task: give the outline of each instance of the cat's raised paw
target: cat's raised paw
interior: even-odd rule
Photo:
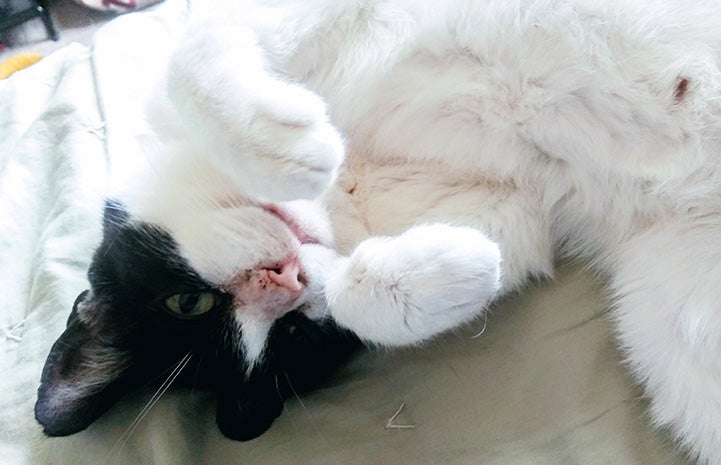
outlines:
[[[372,238],[361,243],[348,260],[342,273],[335,276],[326,287],[330,310],[334,318],[340,325],[353,331],[368,342],[391,346],[399,346],[416,344],[469,321],[481,313],[500,288],[501,260],[499,247],[479,231],[471,228],[432,224],[417,226],[394,238]]]
[[[247,136],[253,151],[258,172],[265,175],[247,182],[251,183],[261,182],[262,186],[257,186],[258,192],[277,201],[300,199],[311,199],[319,196],[331,185],[344,158],[344,142],[340,134],[330,122],[326,113],[324,102],[316,95],[300,87],[288,84],[280,84],[275,86],[259,100],[256,117],[250,125]]]
[[[344,142],[340,134],[329,121],[324,101],[317,95],[301,86],[285,82],[263,73],[232,74],[223,69],[213,71],[195,67],[178,58],[168,79],[168,96],[184,127],[186,138],[199,148],[199,152],[252,197],[268,201],[282,201],[317,198],[331,185],[344,158]]]

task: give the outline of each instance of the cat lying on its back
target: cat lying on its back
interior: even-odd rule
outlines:
[[[50,353],[35,413],[49,434],[69,434],[86,426],[130,386],[157,368],[210,350],[218,355],[206,364],[220,393],[218,423],[226,434],[243,439],[261,433],[281,410],[266,392],[280,371],[289,367],[295,343],[323,361],[328,341],[345,348],[317,369],[318,377],[341,361],[353,347],[353,338],[333,326],[333,321],[369,343],[391,346],[413,345],[473,319],[494,298],[521,287],[530,276],[549,276],[559,254],[582,258],[609,277],[618,335],[632,370],[650,398],[655,421],[669,428],[700,462],[721,465],[721,369],[716,356],[721,345],[721,245],[721,145],[721,19],[714,1],[582,2],[459,0],[445,2],[390,0],[333,2],[278,0],[264,6],[243,2],[241,13],[194,24],[168,65],[167,102],[162,94],[154,114],[161,148],[141,181],[107,205],[105,237],[90,270],[91,291],[79,297],[67,330]],[[163,331],[164,347],[150,363],[137,354],[158,338],[146,329],[154,324]],[[309,338],[293,339],[301,326]]]

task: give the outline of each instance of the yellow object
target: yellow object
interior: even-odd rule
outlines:
[[[10,58],[4,61],[0,62],[0,79],[3,79],[7,78],[15,72],[30,66],[40,60],[43,56],[36,53],[25,53]]]

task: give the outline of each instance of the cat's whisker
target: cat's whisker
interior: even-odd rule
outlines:
[[[114,445],[109,454],[112,455],[117,449],[118,453],[116,463],[120,456],[119,452],[125,445],[131,436],[148,413],[172,384],[189,362],[192,357],[191,353],[187,353],[175,366],[175,367],[144,407]]]
[[[483,316],[483,326],[479,332],[473,336],[471,336],[471,339],[474,339],[479,337],[484,334],[487,328],[487,324],[488,318],[487,320],[487,316],[485,313],[481,316]]]
[[[281,400],[284,400],[283,397],[282,393],[279,387],[279,382],[278,375],[276,372],[275,377],[275,387],[278,394]]]
[[[191,396],[194,400],[195,398],[195,394],[196,390],[195,387],[198,376],[200,372],[201,365],[203,360],[207,354],[207,352],[203,352],[200,357],[197,363],[197,365],[191,386],[192,386],[191,392]]]
[[[313,428],[319,437],[324,437],[323,436],[317,425],[305,404],[293,386],[288,375],[287,371],[283,370],[283,373],[285,377],[289,387],[295,398],[296,398]],[[276,376],[276,382],[277,380],[277,374]]]

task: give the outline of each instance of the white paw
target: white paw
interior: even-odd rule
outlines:
[[[317,198],[331,185],[344,158],[344,145],[342,137],[328,119],[323,101],[313,93],[297,86],[277,82],[263,91],[259,98],[256,116],[250,125],[248,137],[259,172],[263,175],[259,192],[276,201]]]
[[[344,158],[344,145],[342,137],[329,121],[323,100],[314,93],[296,85],[286,83],[262,72],[245,72],[237,69],[205,69],[177,60],[168,81],[169,97],[185,129],[185,136],[199,148],[199,153],[215,164],[216,168],[228,176],[253,197],[267,201],[282,201],[317,198],[331,185]]]
[[[414,227],[396,238],[372,238],[361,243],[346,262],[344,270],[331,278],[325,288],[331,314],[340,325],[353,331],[368,342],[391,346],[416,344],[469,321],[480,313],[500,288],[500,251],[496,245],[476,229],[435,224]]]

